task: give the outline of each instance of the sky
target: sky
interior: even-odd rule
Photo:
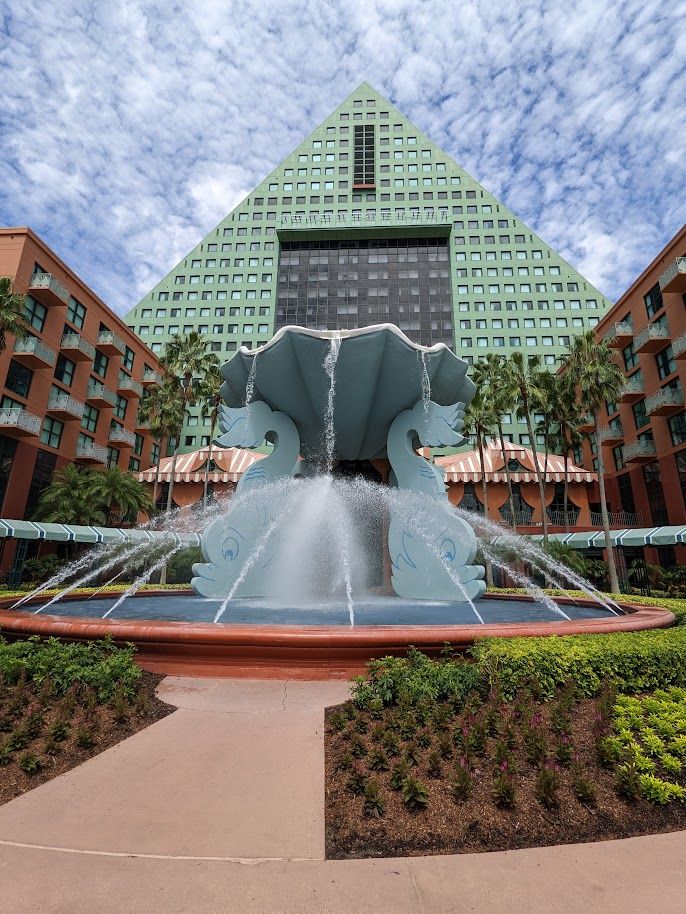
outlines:
[[[30,225],[110,306],[125,314],[268,173],[364,79],[370,83],[613,301],[617,299],[686,220],[686,0],[509,0],[241,0],[166,0],[157,3],[134,0],[0,0],[0,225]]]

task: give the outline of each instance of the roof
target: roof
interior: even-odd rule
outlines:
[[[208,481],[215,483],[236,483],[248,467],[266,455],[239,448],[230,448],[224,449],[212,447],[211,458],[217,468],[208,474]],[[175,483],[183,482],[187,483],[204,482],[205,478],[204,468],[208,459],[210,448],[206,447],[192,452],[177,456],[174,478]],[[174,457],[167,457],[160,461],[158,480],[162,482],[170,482]],[[153,466],[137,474],[140,482],[154,483],[156,476],[156,467]]]
[[[482,478],[481,462],[478,451],[470,451],[460,454],[435,458],[435,464],[444,470],[446,482],[481,482]],[[521,445],[505,442],[505,450],[509,460],[516,459],[522,468],[509,473],[511,482],[535,482],[537,478],[533,451]],[[495,483],[507,481],[503,457],[499,443],[491,443],[484,450],[484,469],[487,482]],[[545,482],[563,482],[565,477],[564,460],[562,456],[549,454],[545,468]],[[573,464],[569,460],[567,470],[569,482],[580,483],[591,483],[597,481],[597,475]],[[541,472],[544,468],[544,454],[538,453],[538,462]]]

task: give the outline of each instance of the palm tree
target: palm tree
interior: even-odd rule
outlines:
[[[601,407],[608,402],[615,402],[625,381],[623,373],[613,360],[611,351],[605,343],[596,341],[594,331],[590,330],[574,338],[565,361],[565,366],[569,375],[569,382],[576,391],[579,410],[592,416],[595,429],[598,454],[598,480],[602,521],[608,561],[608,569],[611,593],[620,593],[614,550],[611,543],[605,486],[603,448],[600,438],[599,417]]]
[[[569,456],[581,442],[581,436],[578,430],[579,413],[576,401],[576,392],[570,381],[569,373],[559,376],[560,384],[557,405],[558,412],[556,419],[558,438],[558,447],[564,461],[564,486],[563,505],[565,529],[569,533]]]
[[[181,431],[187,410],[199,400],[199,392],[205,389],[208,373],[219,364],[216,355],[207,351],[205,339],[196,330],[185,336],[178,334],[172,337],[166,344],[164,353],[160,361],[172,378],[180,380],[180,398],[183,409],[183,417],[179,425],[173,457],[170,483],[168,491],[166,510],[171,510],[175,471],[180,445]]]
[[[548,523],[545,501],[545,479],[540,467],[536,439],[533,426],[532,413],[535,409],[541,409],[545,404],[546,381],[543,376],[548,376],[548,372],[541,368],[540,355],[530,355],[526,356],[520,352],[514,352],[509,359],[512,381],[516,388],[519,396],[519,402],[517,406],[517,413],[519,417],[525,418],[533,455],[542,513],[543,537],[544,545],[548,543]]]
[[[210,420],[210,430],[208,454],[204,473],[203,494],[203,507],[207,505],[208,484],[212,455],[213,442],[219,415],[219,410],[222,403],[222,396],[220,390],[223,378],[219,364],[210,367],[208,371],[202,391],[201,414],[203,420],[209,416]]]
[[[162,442],[165,438],[169,440],[173,437],[179,439],[185,416],[185,409],[181,394],[181,389],[177,378],[167,375],[161,384],[146,389],[139,403],[138,414],[140,419],[149,423],[151,434],[154,440]],[[155,480],[153,490],[153,503],[157,504],[161,455],[161,451],[155,469]]]
[[[495,419],[495,415],[492,404],[488,397],[488,391],[484,384],[484,388],[478,387],[476,392],[466,411],[465,417],[464,434],[472,435],[475,439],[479,455],[482,487],[482,499],[485,519],[488,519],[489,510],[488,505],[488,485],[487,487],[484,449],[492,435]],[[487,560],[486,567],[487,586],[493,587],[493,576],[491,563]],[[477,378],[479,373],[475,372]]]
[[[6,349],[6,338],[9,333],[20,339],[26,338],[28,334],[23,322],[25,306],[25,296],[14,291],[12,280],[7,277],[0,277],[0,353]]]
[[[503,418],[505,414],[512,413],[515,407],[517,396],[517,391],[512,379],[512,374],[509,368],[509,363],[501,354],[488,353],[483,361],[474,366],[473,379],[477,385],[482,384],[487,385],[490,400],[493,408],[501,453],[505,472],[510,512],[510,522],[515,532],[517,527],[512,484],[509,463],[509,456],[506,449],[505,439],[503,429]]]
[[[59,471],[53,480],[41,494],[33,519],[56,523],[91,525],[102,525],[106,523],[106,518],[102,503],[93,498],[91,479],[92,471],[82,471],[72,464],[68,464]]]
[[[132,474],[115,467],[92,473],[89,482],[93,501],[102,507],[102,510],[107,512],[108,524],[117,525],[129,514],[136,519],[140,513],[151,515],[154,511],[154,505],[145,488]]]

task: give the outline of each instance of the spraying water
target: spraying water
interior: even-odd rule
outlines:
[[[181,549],[185,548],[185,544],[174,541],[175,545],[171,549],[167,548],[161,558],[156,561],[145,573],[141,575],[125,590],[108,611],[103,614],[102,618],[106,618],[118,608],[128,597],[132,596],[139,590],[141,586],[149,581],[153,574],[164,566],[174,554],[178,553]]]
[[[429,409],[429,405],[431,398],[431,383],[426,360],[426,353],[424,349],[418,349],[417,354],[420,365],[421,383],[421,390],[423,406],[426,415]]]
[[[255,382],[257,363],[257,356],[253,355],[251,365],[246,383],[245,402],[246,407],[252,402],[254,395]]]
[[[327,400],[327,406],[324,421],[326,464],[326,471],[328,475],[332,472],[335,452],[335,431],[334,420],[336,368],[341,344],[341,334],[335,330],[331,337],[329,349],[324,361],[324,368],[329,381],[329,386]]]

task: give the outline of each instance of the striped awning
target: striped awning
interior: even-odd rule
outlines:
[[[48,523],[40,523],[21,520],[0,519],[0,538],[9,538],[33,540],[43,540],[57,542],[73,542],[89,544],[142,543],[166,539],[171,543],[184,543],[188,545],[199,545],[200,538],[198,533],[148,530],[137,528],[116,528]]]
[[[435,464],[444,470],[446,483],[482,482],[481,460],[478,451],[470,451],[464,453],[435,458]],[[518,483],[535,482],[537,478],[534,452],[529,448],[506,441],[505,450],[508,460],[516,459],[522,468],[510,472],[510,481]],[[484,450],[484,474],[487,482],[496,483],[505,483],[507,479],[505,464],[499,443],[490,443]],[[538,464],[541,472],[545,471],[545,481],[550,482],[563,482],[565,478],[564,457],[557,455],[549,454],[546,460],[543,454],[538,453]],[[567,476],[570,483],[591,483],[597,481],[597,475],[568,461]]]
[[[662,526],[651,528],[633,528],[610,530],[610,538],[613,546],[636,547],[686,544],[686,526]],[[601,548],[605,546],[604,531],[592,530],[584,532],[550,534],[548,539],[559,541],[575,549]],[[530,538],[538,541],[542,540],[542,534],[535,534]],[[495,537],[493,542],[497,544],[503,537]]]
[[[221,449],[212,447],[211,456],[209,446],[195,451],[177,456],[174,474],[174,483],[203,483],[205,479],[204,469],[210,457],[217,468],[209,473],[208,481],[214,483],[237,483],[244,472],[256,461],[266,456],[246,449],[234,448]],[[158,482],[166,483],[171,482],[173,457],[167,457],[160,461]],[[155,483],[157,467],[153,466],[138,474],[139,481],[147,483]]]

